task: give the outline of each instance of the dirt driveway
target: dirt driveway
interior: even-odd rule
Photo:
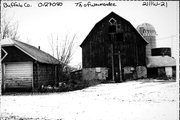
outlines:
[[[177,87],[177,83],[173,82],[153,82],[135,81],[131,81],[131,82],[104,84],[99,85],[82,90],[72,92],[60,93],[55,93],[39,95],[23,94],[25,95],[9,95],[1,96],[1,119],[25,119],[27,120],[36,119],[65,120],[178,120],[178,109],[179,103],[177,100],[178,94]]]

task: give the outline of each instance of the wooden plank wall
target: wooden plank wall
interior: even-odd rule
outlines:
[[[41,87],[43,84],[45,86],[50,85],[54,85],[55,83],[55,66],[50,64],[43,64],[39,63],[39,66],[37,70],[38,76],[38,87]]]
[[[94,34],[92,38],[89,38],[89,39],[83,47],[83,68],[102,67],[110,67],[111,61],[111,55],[110,44],[114,44],[113,43],[109,43],[110,39],[106,36],[108,35],[102,35],[101,31],[96,33],[98,34]],[[133,32],[131,33],[123,33],[125,34],[124,41],[118,42],[120,43],[115,42],[114,45],[114,53],[118,53],[119,49],[121,51],[122,61],[123,66],[128,66],[145,65],[145,44],[139,42],[137,37],[133,37],[137,35]],[[137,43],[135,42],[136,40],[137,42]]]
[[[4,86],[5,88],[3,89],[14,88],[32,88],[32,83],[33,77],[32,72],[33,74],[32,63],[33,62],[7,62],[9,63],[4,63],[5,67],[4,68],[5,73],[4,78]]]
[[[82,48],[82,56],[83,68],[87,68],[104,67],[110,68],[109,71],[111,71],[112,65],[113,62],[116,70],[117,68],[118,70],[118,64],[119,66],[117,55],[120,50],[121,56],[121,65],[122,69],[125,67],[132,67],[136,68],[138,66],[146,66],[146,60],[145,62],[146,54],[146,43],[133,26],[128,22],[116,16],[108,16],[103,19],[95,25],[95,26],[90,32],[84,41],[81,46]],[[112,17],[116,19],[116,24],[121,27],[119,27],[117,32],[112,34],[113,33],[109,33],[110,24],[109,21]],[[114,61],[112,62],[112,52],[111,45],[113,45]],[[121,33],[119,36],[116,34]]]
[[[11,88],[28,88],[26,89],[31,88],[32,88],[32,77],[26,78],[28,77],[24,78],[22,77],[18,77],[16,78],[8,78],[4,81],[5,87],[6,89]]]

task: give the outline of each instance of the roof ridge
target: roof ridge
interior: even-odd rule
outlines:
[[[39,61],[37,62],[52,64],[59,64],[59,61],[54,57],[48,53],[45,52],[32,45],[28,44],[18,40],[14,40],[10,39],[15,43],[13,44],[23,50],[23,52],[27,52],[25,53],[27,54],[33,58],[33,59]]]
[[[18,40],[13,40],[22,44],[24,44],[37,50],[44,53],[45,54],[47,54],[51,56],[52,58],[53,56],[48,53],[45,52],[40,49],[38,49],[38,48],[34,46],[23,42]],[[20,47],[20,46],[19,45],[19,47]]]
[[[96,22],[94,26],[88,34],[80,45],[81,46],[82,46],[84,42],[85,42],[89,35],[98,24],[101,23],[101,20],[102,22],[105,18],[110,16],[111,15],[115,15],[119,17],[130,24],[137,33],[138,35],[139,33],[139,35],[144,41],[145,42],[148,44],[149,43],[139,32],[131,23],[131,22],[121,16],[113,11],[111,11],[111,12],[97,22]]]

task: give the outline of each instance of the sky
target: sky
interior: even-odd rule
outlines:
[[[158,35],[156,36],[157,42],[157,47],[171,47],[172,51],[172,56],[178,59],[179,57],[178,53],[179,49],[179,1],[168,1],[164,3],[168,6],[160,6],[162,5],[153,6],[150,2],[148,6],[143,6],[143,1],[110,1],[116,5],[114,6],[98,6],[92,7],[77,6],[77,3],[81,2],[82,5],[87,5],[88,2],[92,4],[97,3],[110,3],[108,1],[53,1],[5,1],[1,2],[1,9],[5,10],[6,12],[7,19],[12,19],[13,22],[18,22],[18,33],[20,37],[20,40],[36,47],[40,46],[41,50],[42,50],[52,55],[52,51],[49,38],[51,37],[51,34],[55,39],[58,35],[59,42],[66,40],[66,36],[70,41],[75,34],[75,46],[73,52],[74,53],[70,65],[75,66],[81,64],[82,60],[82,52],[80,46],[79,46],[83,41],[95,24],[102,19],[112,11],[130,22],[135,28],[139,25],[143,23],[148,23],[154,26],[156,31]],[[54,3],[55,6],[50,6],[50,4],[46,7],[41,5],[48,3]],[[156,2],[153,4],[162,4],[160,0],[160,2]],[[56,2],[60,5],[55,5]],[[14,4],[17,6],[10,6]],[[25,7],[29,5],[31,7]]]

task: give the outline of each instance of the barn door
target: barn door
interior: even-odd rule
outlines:
[[[114,74],[115,82],[122,82],[122,73],[121,60],[121,56],[120,51],[117,53],[115,53],[114,58]]]

